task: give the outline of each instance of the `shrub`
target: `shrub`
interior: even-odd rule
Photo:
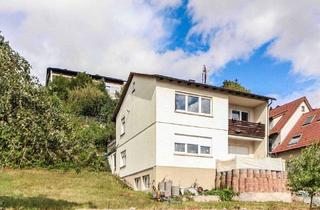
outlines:
[[[220,200],[223,201],[231,201],[234,196],[235,196],[239,194],[235,192],[231,189],[211,189],[213,190],[206,191],[202,194],[207,195],[215,195],[219,196]]]

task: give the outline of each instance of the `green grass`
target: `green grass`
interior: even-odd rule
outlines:
[[[102,172],[99,173],[84,171],[79,174],[72,172],[65,172],[54,170],[42,170],[4,170],[0,172],[0,207],[18,209],[67,209],[90,208],[126,208],[135,207],[139,209],[169,209],[221,209],[225,208],[230,209],[238,209],[242,208],[253,209],[307,209],[306,205],[299,203],[288,204],[279,202],[269,202],[265,203],[251,202],[224,202],[198,203],[190,201],[181,203],[159,203],[152,200],[146,193],[140,192],[136,192],[122,186],[121,182],[114,178],[110,173]]]

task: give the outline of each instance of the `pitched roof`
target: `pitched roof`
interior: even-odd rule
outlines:
[[[272,152],[273,153],[278,153],[286,151],[300,148],[305,147],[315,142],[316,141],[320,140],[320,109],[315,109],[307,113],[303,114],[296,124],[282,143],[275,148]],[[301,135],[300,139],[296,144],[292,144],[290,145],[289,143],[293,137],[298,135]],[[306,119],[311,116],[315,116],[314,117],[310,124],[304,125]]]
[[[166,76],[162,75],[154,74],[145,74],[141,73],[131,72],[128,78],[126,85],[125,85],[114,113],[113,116],[113,121],[115,121],[118,113],[121,107],[123,101],[131,82],[134,75],[142,76],[146,77],[155,78],[160,80],[164,80],[170,82],[176,82],[177,84],[184,85],[192,86],[200,88],[203,88],[232,95],[239,96],[261,100],[265,101],[272,100],[277,100],[274,98],[260,95],[233,90],[221,87],[195,82]]]
[[[47,73],[46,84],[50,83],[49,82],[49,75],[52,71],[54,73],[66,75],[75,77],[76,76],[81,72],[79,71],[75,71],[67,69],[63,69],[59,68],[48,67],[47,69]],[[85,73],[94,79],[96,80],[100,80],[102,79],[106,82],[111,82],[121,84],[121,85],[125,83],[125,81],[121,79],[110,77],[103,76],[95,74],[96,75]]]
[[[270,131],[269,134],[270,135],[277,133],[279,133],[299,106],[302,102],[305,102],[309,109],[312,110],[312,108],[308,101],[306,97],[302,97],[286,104],[282,105],[270,110],[269,114],[269,118],[274,118],[279,117],[281,116],[280,120],[277,123]]]

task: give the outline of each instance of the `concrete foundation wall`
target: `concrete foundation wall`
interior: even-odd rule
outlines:
[[[204,187],[202,188],[206,189],[210,189],[214,188],[215,184],[215,179],[216,171],[215,169],[193,168],[171,167],[157,166],[156,169],[156,183],[160,182],[164,179],[168,180],[172,180],[173,184],[173,186],[179,186],[183,188],[186,187],[190,187],[194,185],[195,182],[198,186]]]

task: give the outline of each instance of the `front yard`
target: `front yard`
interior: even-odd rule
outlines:
[[[156,208],[165,209],[170,208],[201,209],[238,209],[242,208],[253,209],[307,209],[307,205],[300,203],[294,203],[290,204],[278,202],[259,203],[257,202],[224,202],[198,203],[191,201],[180,203],[159,203],[151,200],[150,195],[140,192],[135,192],[125,187],[109,173],[103,172],[99,173],[84,171],[79,174],[72,172],[65,172],[54,170],[46,170],[41,169],[37,170],[4,170],[0,172],[0,207],[19,209],[64,209],[93,208],[127,208],[134,207],[138,209],[145,208],[145,209]]]

